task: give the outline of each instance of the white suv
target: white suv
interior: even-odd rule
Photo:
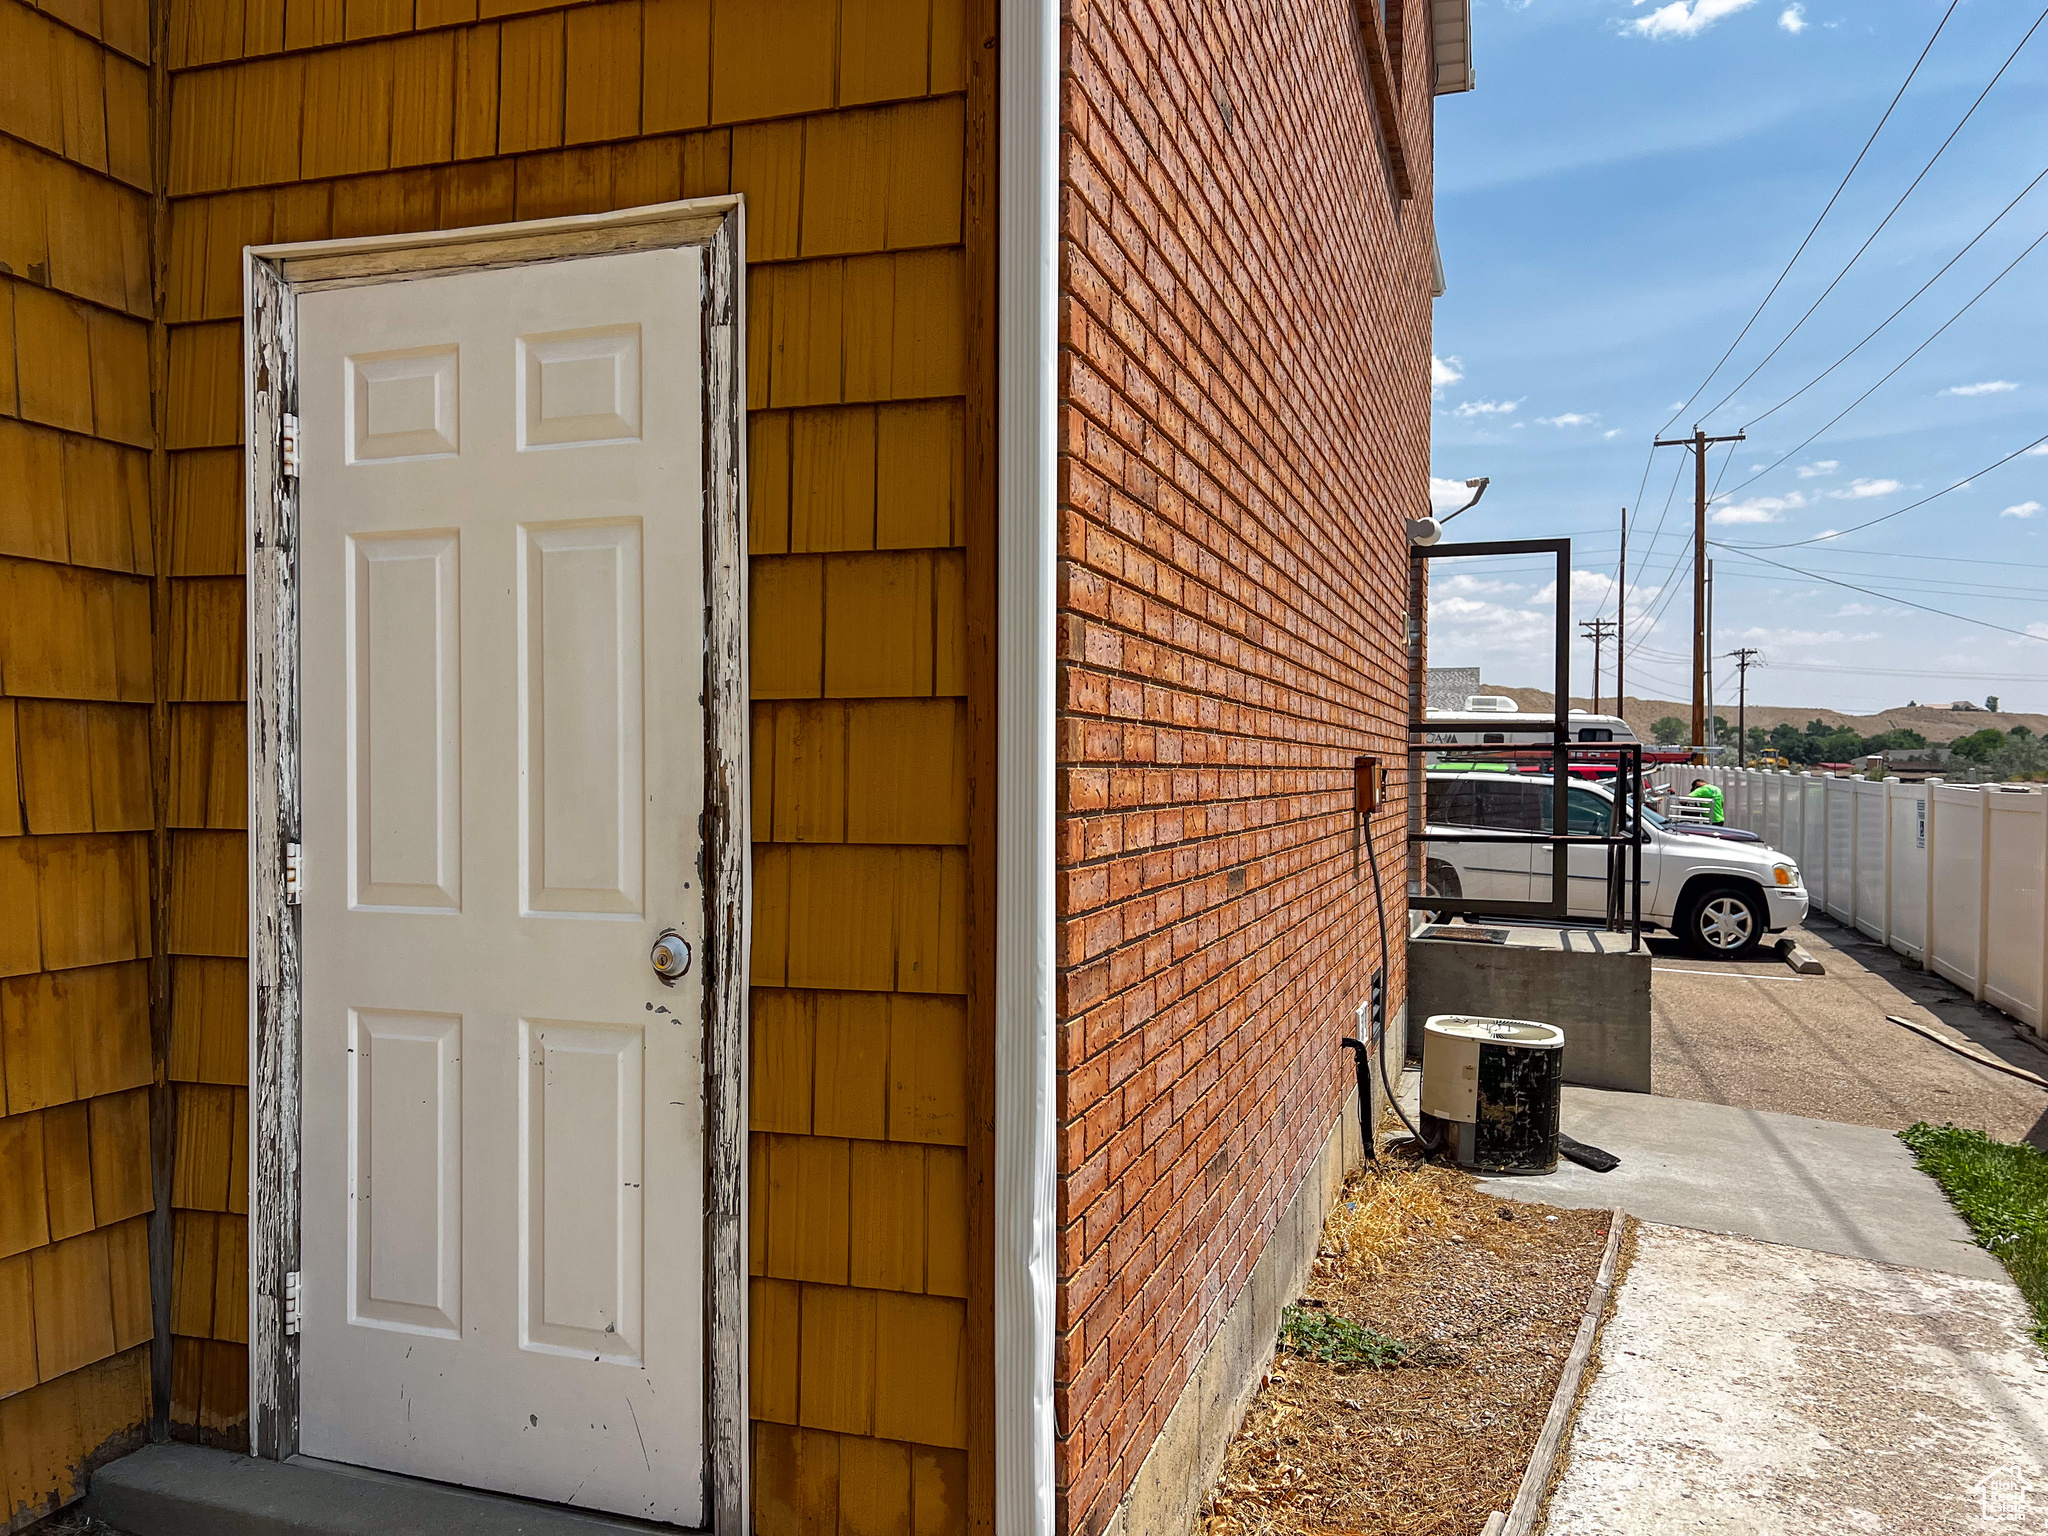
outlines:
[[[1643,922],[1673,931],[1695,955],[1734,959],[1752,950],[1765,935],[1800,923],[1809,903],[1794,861],[1766,845],[1677,830],[1654,810],[1644,807],[1641,909]],[[1551,826],[1552,778],[1548,775],[1478,770],[1427,774],[1427,832],[1482,831],[1548,832]],[[1553,850],[1540,842],[1431,842],[1426,847],[1425,892],[1474,901],[1543,901],[1550,896]],[[1596,844],[1568,848],[1568,912],[1573,918],[1606,918],[1608,849]],[[1606,835],[1614,818],[1614,799],[1607,787],[1576,781],[1568,785],[1568,833]]]

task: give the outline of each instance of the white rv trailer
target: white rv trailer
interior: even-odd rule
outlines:
[[[1553,716],[1546,712],[1523,712],[1510,697],[1478,695],[1466,698],[1463,711],[1426,710],[1424,748],[1547,745],[1552,741]],[[1572,709],[1568,713],[1569,740],[1575,744],[1636,743],[1638,738],[1622,717]]]

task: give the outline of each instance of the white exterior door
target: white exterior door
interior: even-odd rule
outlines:
[[[672,926],[701,954],[700,812],[704,796],[701,255],[681,248],[309,292],[298,299],[302,619],[303,989],[301,1450],[308,1455],[687,1525],[704,1522],[704,1127],[700,966],[666,986],[649,961],[658,936]]]

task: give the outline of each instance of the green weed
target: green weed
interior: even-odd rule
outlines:
[[[2030,1146],[2001,1143],[1978,1131],[1921,1122],[1899,1133],[1921,1168],[1935,1179],[1971,1229],[1978,1242],[2002,1261],[2036,1315],[2036,1341],[2048,1350],[2048,1155]]]
[[[1280,1346],[1308,1359],[1335,1364],[1363,1365],[1374,1369],[1391,1367],[1399,1363],[1408,1350],[1405,1344],[1323,1308],[1290,1306],[1284,1310],[1279,1339]]]

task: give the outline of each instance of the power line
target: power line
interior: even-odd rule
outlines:
[[[2048,594],[2039,587],[2012,587],[1955,581],[1916,581],[1872,575],[1864,572],[1836,570],[1834,574],[1859,576],[1864,579],[1882,581],[1884,590],[1916,591],[1945,596],[1984,597],[1988,599],[2026,602],[2039,606],[2048,605]],[[1780,579],[1762,572],[1730,572],[1741,579],[1772,580]]]
[[[1708,457],[1709,447],[1726,441],[1732,446],[1744,440],[1743,433],[1709,436],[1697,425],[1689,438],[1655,439],[1652,447],[1677,446],[1691,450],[1695,472],[1695,503],[1693,528],[1692,703],[1692,742],[1703,743],[1709,740],[1708,714],[1711,710],[1711,628],[1709,587],[1712,563],[1707,557]]]
[[[1834,585],[1933,614],[2024,638],[2048,643],[2048,635],[2041,635],[1965,615],[1938,609],[1890,594],[1879,592],[1834,578],[1803,570],[1755,554],[1746,557],[1809,579]]]
[[[1963,247],[1933,274],[1889,315],[1846,352],[1805,384],[1764,411],[1745,422],[1746,427],[1758,424],[1801,396],[1845,363],[1901,315],[2001,222],[2008,213],[2048,176],[2048,170],[2043,170]]]
[[[1802,540],[1767,545],[1731,544],[1721,541],[1713,541],[1718,547],[1746,551],[1793,548],[1819,543],[1831,543],[1847,535],[1895,518],[1971,484],[1978,478],[2048,442],[2048,434],[2044,434],[2028,444],[2007,454],[1984,468],[1940,490],[1898,509],[1844,529]]]
[[[1997,558],[1940,556],[1913,551],[1901,551],[1843,548],[1829,550],[1831,554],[1860,558],[1887,559],[1907,559],[1920,562],[1956,563],[2018,569],[2048,569],[2048,562],[2023,562]],[[1554,572],[1554,563],[1542,563],[1515,568],[1547,574]],[[1737,546],[1714,540],[1717,547],[1744,548],[1767,548],[1792,546]],[[1585,543],[1596,544],[1601,540],[1597,533],[1585,536]],[[1572,534],[1576,552],[1579,535]],[[1830,535],[1824,542],[1831,542],[1836,535]],[[1671,535],[1678,539],[1684,535]]]
[[[2044,10],[2015,47],[1949,134],[1867,238],[1786,334],[1722,399],[1704,413],[1705,418],[1711,418],[1768,364],[1797,333],[1867,251],[1952,143],[2033,35],[2048,18],[2048,10]]]
[[[1803,664],[1779,662],[1768,664],[1773,671],[1798,671],[1816,673],[1839,672],[1847,675],[1920,677],[1958,681],[2041,682],[2048,679],[2039,673],[2027,674],[1986,673],[1924,669],[1886,668],[1868,668],[1822,664]]]
[[[1879,388],[1902,370],[1981,299],[2044,241],[2048,241],[2048,231],[2044,231],[1947,321],[1896,365],[1826,423],[1792,449],[1726,493],[1730,498],[1795,457],[1850,413]]]
[[[1658,430],[1658,435],[1669,428],[1700,395],[1747,335],[1789,274],[1835,205],[1908,88],[1960,1],[1952,1],[1884,113],[1810,229],[1737,336],[1701,383]]]
[[[1889,551],[1842,548],[1829,553],[1864,558],[1911,559],[1917,561],[1938,561],[1942,563],[1958,563],[2028,569],[2048,569],[2048,564],[1965,557],[1946,557],[1926,555],[1911,551]],[[1759,548],[1788,547],[1793,546],[1754,546]],[[1722,545],[1719,547],[1751,547]]]
[[[1662,536],[1662,531],[1675,497],[1676,489],[1684,469],[1684,463],[1681,459],[1675,471],[1667,497],[1649,541],[1653,547]],[[1682,552],[1674,553],[1672,570],[1663,580],[1667,584],[1675,579],[1679,561],[1684,551],[1690,551],[1690,542],[1688,539]],[[1650,451],[1654,457],[1654,445]]]
[[[1675,597],[1679,586],[1679,571],[1692,570],[1692,535],[1676,531],[1671,537],[1687,542],[1671,556],[1671,569],[1667,571],[1653,601],[1658,606],[1651,616],[1649,627],[1628,651],[1628,655],[1634,655],[1657,629]],[[1665,497],[1665,512],[1671,511],[1671,496],[1677,495],[1677,477],[1686,473],[1686,462],[1679,458],[1679,465],[1671,477],[1671,494]],[[1729,457],[1720,461],[1720,474],[1729,473],[1729,461],[1735,458],[1735,443],[1729,444]],[[1657,518],[1657,532],[1651,532],[1651,543],[1655,544],[1663,535],[1663,515]],[[1721,483],[1717,474],[1714,483]]]

